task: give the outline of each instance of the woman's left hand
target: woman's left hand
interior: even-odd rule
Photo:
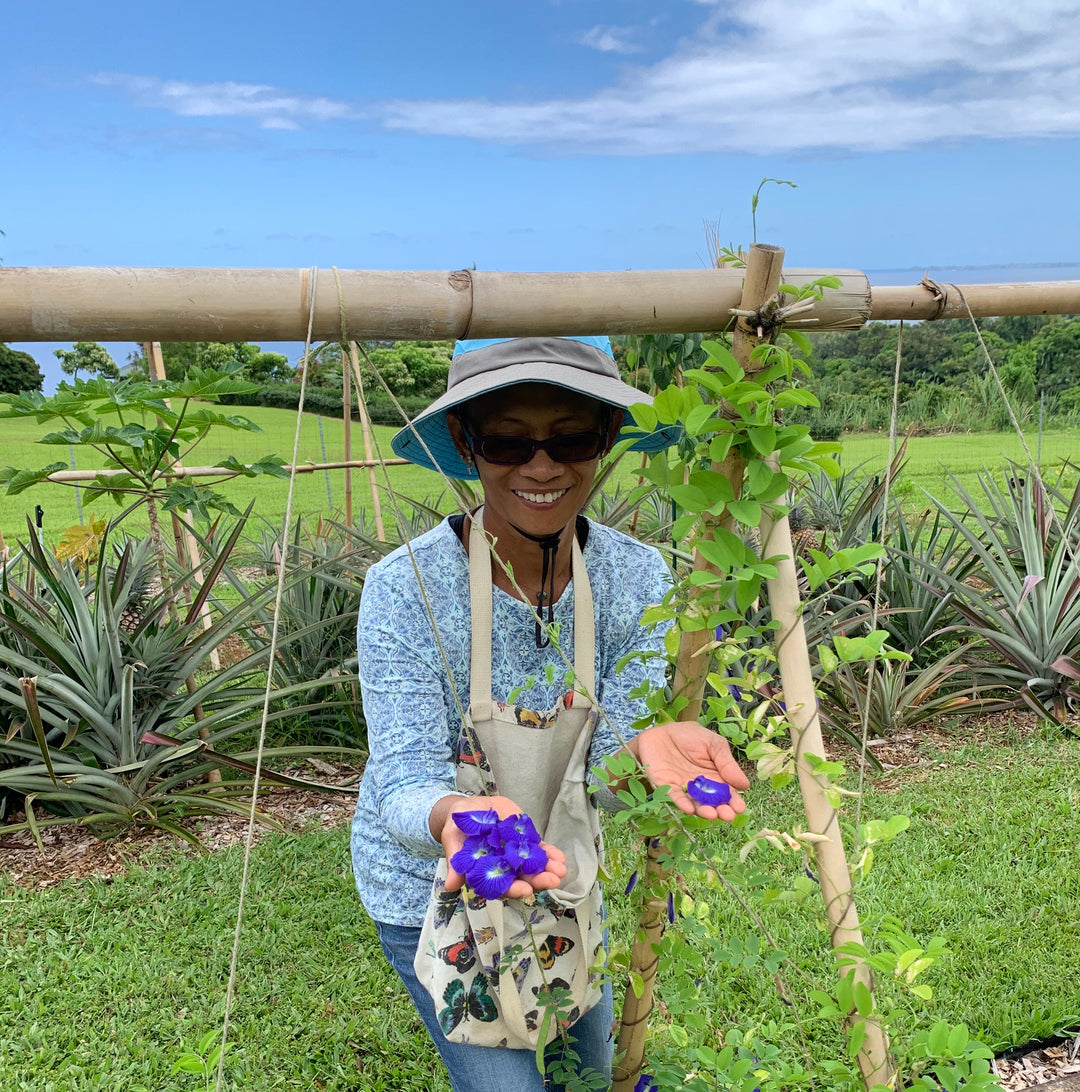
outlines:
[[[735,791],[749,788],[749,780],[733,757],[728,742],[721,736],[696,722],[682,721],[655,725],[639,733],[628,746],[638,759],[653,785],[668,785],[670,798],[677,808],[687,814],[695,814],[703,818],[730,821],[745,809],[745,803],[734,791],[729,803],[714,806],[698,802],[687,794],[686,785],[698,776],[725,782]]]

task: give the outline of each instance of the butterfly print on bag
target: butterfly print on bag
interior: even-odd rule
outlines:
[[[476,956],[472,945],[465,939],[454,944],[439,950],[438,955],[447,965],[452,966],[461,974],[469,970],[476,964]]]
[[[464,727],[459,735],[455,758],[456,762],[476,767],[487,773],[491,773],[491,767],[483,751],[478,742],[474,745]]]
[[[558,709],[543,712],[527,709],[521,706],[515,705],[513,710],[517,723],[522,726],[540,730],[548,729],[554,725],[559,713]]]
[[[461,905],[461,897],[460,892],[448,892],[444,890],[437,893],[434,910],[434,924],[437,929],[450,924],[455,914]]]
[[[511,968],[512,974],[519,993],[523,990],[528,972],[531,966],[532,958],[527,956]]]
[[[445,1035],[449,1035],[465,1018],[472,1018],[485,1023],[496,1021],[498,1014],[494,1001],[488,993],[488,984],[485,976],[480,974],[475,977],[467,991],[462,979],[454,979],[447,986],[442,997],[447,1006],[438,1013],[438,1021]]]
[[[572,950],[574,946],[574,941],[567,937],[555,936],[546,939],[537,950],[537,955],[541,965],[546,970],[550,970],[553,966],[556,959]]]

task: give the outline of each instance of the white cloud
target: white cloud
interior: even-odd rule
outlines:
[[[580,44],[604,52],[613,52],[623,54],[640,52],[642,47],[632,41],[633,28],[597,25],[577,36],[576,41]]]
[[[164,109],[181,116],[200,117],[245,117],[256,121],[265,129],[298,129],[306,122],[358,117],[357,113],[347,104],[326,98],[289,94],[271,86],[240,83],[231,81],[199,83],[117,73],[101,73],[91,78],[99,85],[118,89],[130,95],[139,105]]]
[[[706,0],[707,17],[696,33],[662,61],[626,72],[617,84],[580,97],[524,102],[471,99],[395,101],[383,104],[383,123],[390,129],[581,152],[636,155],[720,151],[772,153],[816,149],[882,151],[974,137],[1037,137],[1080,134],[1080,0],[744,0]],[[612,28],[597,27],[586,33],[595,49]]]

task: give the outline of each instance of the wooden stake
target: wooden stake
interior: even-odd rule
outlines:
[[[179,513],[173,509],[171,513],[177,550],[177,559],[183,573],[192,572],[201,585],[205,580],[205,574],[190,512]],[[166,378],[160,341],[149,341],[143,344],[147,359],[149,376],[152,380],[159,381]],[[199,610],[200,623],[205,632],[210,630],[213,623],[208,599]],[[220,671],[221,663],[217,648],[212,648],[209,654],[210,667],[215,671]],[[189,605],[193,596],[189,583],[185,580],[184,589]],[[170,474],[173,469],[182,468],[181,460],[177,460],[169,465]]]
[[[643,1065],[647,1031],[646,1018],[651,1009],[656,968],[655,948],[663,928],[663,916],[658,917],[653,898],[647,897],[638,922],[637,937],[641,939],[641,946],[636,941],[631,960],[631,971],[639,976],[644,987],[639,998],[629,983],[625,992],[622,1019],[617,1039],[616,1055],[623,1054],[622,1062],[616,1068],[612,1092],[632,1092]],[[712,631],[703,629],[682,632],[676,665],[674,693],[687,699],[687,706],[677,713],[680,720],[699,720],[709,660],[707,649],[714,639]],[[765,301],[775,295],[781,279],[783,252],[780,248],[757,245],[749,256],[739,310],[756,312]],[[741,495],[745,460],[734,451],[724,461],[712,463],[712,470],[723,474],[731,484],[735,497]],[[756,333],[737,331],[733,336],[733,349],[747,370]],[[732,529],[735,521],[726,514],[718,519],[705,516],[703,536],[712,537],[718,528]],[[655,843],[649,846],[647,878],[658,884],[661,879]],[[715,567],[695,549],[693,571],[716,571]]]
[[[386,541],[381,509],[381,505],[375,468],[379,463],[373,460],[371,424],[367,410],[363,391],[358,385],[357,396],[358,411],[364,443],[365,459],[368,466],[369,480],[376,531],[377,541]],[[360,375],[357,343],[354,341],[349,344],[352,367]],[[390,465],[396,460],[386,460],[384,465]]]
[[[342,346],[343,412],[344,461],[348,464],[351,460],[351,439],[352,407],[351,374],[350,368],[344,357],[345,349]],[[347,526],[352,527],[353,523],[352,496],[352,467],[346,466],[344,476],[344,496],[345,522]]]
[[[802,616],[791,533],[787,515],[773,520],[762,517],[762,557],[780,556],[776,578],[766,581],[772,617],[781,624],[777,634],[777,656],[782,689],[795,752],[798,781],[810,833],[824,835],[827,840],[814,844],[817,872],[835,953],[846,943],[863,944],[845,848],[836,810],[827,801],[824,783],[813,773],[806,756],[826,757]],[[857,1059],[866,1087],[888,1084],[891,1088],[895,1075],[884,1030],[876,1020],[866,1018],[866,1037]],[[856,980],[872,990],[872,973],[864,960],[836,954],[843,974],[853,968]],[[849,1016],[849,1022],[859,1019],[854,1013]]]

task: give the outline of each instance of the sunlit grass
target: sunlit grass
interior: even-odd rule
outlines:
[[[928,1015],[966,1024],[997,1049],[1079,1025],[1080,929],[1074,847],[1080,843],[1080,790],[1076,780],[1077,742],[1048,729],[1028,738],[926,755],[927,763],[868,788],[863,818],[909,814],[912,828],[879,853],[877,865],[856,893],[869,935],[879,914],[896,914],[917,937],[944,936],[952,953],[926,977],[935,990]],[[0,979],[7,1001],[0,1013],[0,1086],[12,1089],[202,1088],[198,1078],[169,1075],[178,1054],[220,1023],[243,852],[236,846],[203,858],[168,848],[112,881],[70,881],[44,892],[0,885],[6,927],[0,946]],[[446,1090],[448,1084],[400,983],[386,967],[350,877],[347,830],[315,831],[299,836],[267,835],[255,848],[241,951],[227,1089]],[[786,1017],[770,975],[713,967],[704,977],[700,1008],[718,1027]],[[816,899],[797,908],[768,907],[765,920],[795,962],[827,985],[834,973]],[[614,943],[628,943],[633,925],[622,889],[634,839],[608,823],[613,879],[607,888]],[[801,813],[794,789],[778,797],[761,786],[747,794],[753,827],[797,824]],[[692,897],[709,900],[721,936],[747,936],[751,928],[725,893],[691,888]],[[712,836],[719,868],[737,852],[737,836],[719,827]],[[756,858],[767,868],[801,874],[802,863],[763,851]],[[651,1021],[659,1033],[665,1020],[662,1007]],[[806,989],[800,975],[791,975],[798,996]]]

